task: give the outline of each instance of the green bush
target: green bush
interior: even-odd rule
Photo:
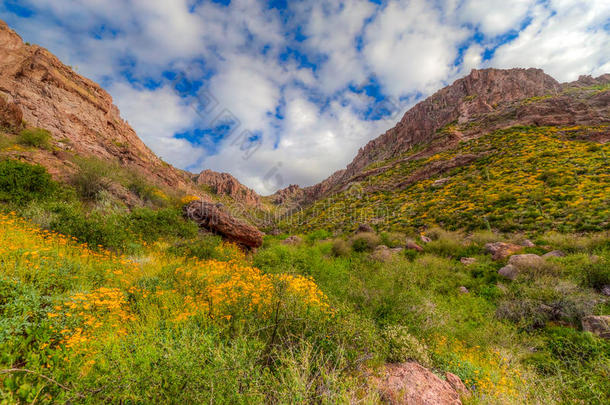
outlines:
[[[64,204],[58,203],[49,206],[50,214],[54,217],[49,226],[49,229],[68,235],[76,237],[79,241],[84,242],[95,248],[99,246],[116,251],[131,251],[138,248],[136,235],[128,229],[128,222],[124,216],[119,214],[105,215],[95,212],[88,215],[84,212],[84,209],[77,204]]]
[[[382,244],[387,246],[391,248],[395,248],[400,246],[404,246],[405,236],[399,233],[389,232],[383,232],[380,234],[381,242]]]
[[[169,252],[177,256],[190,257],[195,257],[204,260],[212,259],[217,260],[224,261],[224,257],[220,256],[217,247],[221,245],[222,241],[222,237],[215,235],[203,235],[198,240],[180,241],[173,245],[169,250]]]
[[[416,362],[424,366],[429,366],[431,362],[426,346],[408,332],[407,328],[401,325],[393,325],[385,328],[382,334],[388,348],[386,360],[392,363],[399,363],[411,360]]]
[[[584,265],[581,270],[581,276],[583,280],[583,284],[587,287],[599,290],[606,286],[610,286],[610,263],[609,263],[603,259],[599,259],[595,262],[589,262]]]
[[[331,250],[332,254],[337,257],[344,257],[349,255],[350,251],[350,247],[348,243],[344,240],[342,239],[338,239],[333,242]]]
[[[2,160],[0,163],[0,201],[20,205],[36,199],[40,199],[50,196],[56,189],[56,185],[44,167],[37,165],[32,165],[13,160]]]
[[[21,145],[46,149],[50,148],[51,135],[49,131],[43,129],[37,128],[30,129],[25,129],[20,132],[18,136],[17,141]]]
[[[145,208],[140,208],[132,211],[128,216],[129,228],[135,233],[141,236],[144,240],[150,242],[165,237],[195,238],[198,233],[198,227],[196,222],[185,220],[180,210],[171,208],[156,210]]]
[[[358,252],[371,251],[375,249],[381,242],[379,236],[374,233],[359,233],[352,238],[352,247],[354,251]]]
[[[100,192],[108,188],[110,184],[109,176],[111,171],[109,165],[104,162],[94,159],[78,159],[77,162],[79,169],[72,178],[72,183],[81,197],[87,200],[95,200],[98,196]]]

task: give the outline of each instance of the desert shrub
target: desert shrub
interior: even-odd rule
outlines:
[[[105,215],[95,212],[87,215],[79,204],[66,204],[58,203],[49,206],[48,208],[54,219],[49,224],[50,229],[63,234],[75,237],[79,240],[88,244],[94,248],[101,247],[118,251],[130,251],[138,247],[136,235],[129,231],[127,222],[125,216],[117,214]]]
[[[537,348],[536,352],[525,359],[526,363],[530,365],[540,374],[549,379],[557,379],[560,383],[556,386],[563,403],[573,403],[575,398],[580,402],[590,404],[602,404],[607,403],[610,381],[607,376],[607,365],[610,360],[610,342],[600,339],[588,333],[584,333],[570,328],[560,327],[550,327],[543,334],[543,343]]]
[[[509,293],[499,304],[496,314],[500,319],[507,319],[515,323],[524,330],[531,330],[544,327],[548,321],[561,321],[578,327],[583,317],[592,314],[599,301],[595,295],[582,290],[572,283],[550,279],[543,282],[538,282],[533,285],[519,285],[516,290]]]
[[[218,235],[202,235],[199,239],[192,241],[181,241],[174,244],[169,250],[169,252],[177,256],[194,257],[205,260],[208,259],[218,259],[217,254],[217,249],[222,243],[222,238]]]
[[[81,197],[87,200],[95,200],[101,191],[106,189],[110,186],[110,181],[109,177],[111,170],[110,166],[106,163],[95,159],[78,159],[76,162],[79,168],[72,178],[72,183]]]
[[[379,236],[374,233],[359,233],[352,238],[352,247],[354,251],[358,252],[371,251],[381,243]]]
[[[326,239],[332,236],[332,233],[329,231],[324,229],[320,229],[310,233],[305,236],[306,240],[310,243],[313,243],[320,240]]]
[[[17,142],[22,145],[46,149],[49,149],[50,147],[51,134],[46,130],[38,128],[34,128],[30,129],[25,129],[20,132],[17,139]]]
[[[585,264],[581,269],[582,282],[584,286],[595,289],[600,290],[604,287],[610,285],[610,264],[602,258],[597,260],[596,262],[590,262]]]
[[[389,232],[382,232],[380,235],[381,240],[381,244],[385,245],[391,248],[398,247],[404,245],[405,239],[404,235],[399,233]]]
[[[169,237],[192,238],[196,237],[198,233],[198,227],[196,223],[185,219],[180,210],[171,208],[155,210],[147,208],[140,208],[132,211],[129,215],[127,219],[131,231],[141,236],[143,240],[150,242],[163,237]]]
[[[139,197],[143,202],[152,204],[159,207],[163,207],[167,206],[169,202],[169,198],[162,190],[148,182],[137,172],[134,171],[128,174],[127,187],[128,189]]]
[[[430,365],[431,363],[426,346],[420,342],[417,338],[410,334],[405,326],[397,325],[392,325],[387,327],[383,330],[382,334],[387,346],[387,356],[386,360],[392,363],[398,363],[412,360],[424,366]]]
[[[30,201],[47,197],[53,193],[56,189],[56,184],[52,181],[50,176],[44,167],[37,165],[32,165],[12,160],[2,160],[0,163],[0,201],[21,205]]]
[[[5,134],[0,132],[0,151],[5,149],[13,145],[14,145],[15,142],[9,136]]]
[[[592,251],[605,248],[610,248],[610,233],[605,232],[587,235],[582,235],[566,233],[550,232],[543,235],[540,239],[540,243],[550,245],[555,248],[567,252],[583,252]]]
[[[349,255],[350,251],[350,245],[345,240],[341,239],[337,239],[333,242],[332,246],[331,251],[334,256],[339,257],[344,257]]]

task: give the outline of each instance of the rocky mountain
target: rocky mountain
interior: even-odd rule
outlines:
[[[195,184],[203,186],[208,186],[212,192],[218,195],[225,195],[246,206],[253,207],[261,207],[261,197],[253,190],[248,188],[242,184],[233,176],[228,173],[220,173],[209,170],[204,170],[194,178]]]
[[[561,84],[539,69],[473,70],[469,75],[432,95],[409,110],[396,126],[361,148],[353,161],[343,170],[337,172],[319,184],[304,188],[292,186],[277,192],[273,197],[274,203],[292,206],[306,206],[319,199],[334,193],[344,191],[352,184],[370,176],[385,171],[388,167],[370,167],[400,157],[414,148],[424,146],[428,154],[454,146],[461,141],[472,139],[498,129],[521,125],[588,125],[609,121],[610,112],[608,91],[598,92],[590,97],[579,90],[607,84],[610,80],[610,75],[606,74],[597,78],[582,77],[576,82]],[[452,123],[460,125],[463,129],[442,134],[439,141],[439,130]]]
[[[52,149],[2,151],[4,155],[26,161],[43,165],[56,179],[66,181],[75,171],[74,157],[89,157],[118,164],[123,168],[136,172],[143,178],[164,190],[181,194],[195,195],[208,200],[215,200],[218,195],[225,195],[248,207],[260,207],[260,197],[253,191],[242,185],[232,176],[207,170],[196,176],[173,167],[160,159],[144,144],[130,125],[121,116],[110,95],[97,84],[77,73],[44,48],[24,43],[21,37],[0,20],[0,126],[7,132],[17,133],[25,128],[43,128],[51,134]],[[134,193],[118,184],[114,184],[111,190],[117,197],[131,205],[137,204],[138,198]],[[202,185],[208,186],[213,190],[206,190]]]

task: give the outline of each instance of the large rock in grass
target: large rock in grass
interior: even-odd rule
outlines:
[[[517,277],[519,273],[519,269],[515,266],[511,264],[509,264],[499,269],[498,273],[499,275],[508,279],[513,280]]]
[[[263,241],[263,234],[256,228],[232,216],[226,212],[221,207],[216,204],[198,200],[200,201],[194,201],[184,207],[184,211],[186,217],[196,222],[201,227],[211,232],[219,235],[229,241],[247,248],[257,248],[261,246]]]
[[[375,381],[384,402],[389,404],[428,405],[461,405],[460,395],[450,383],[441,379],[431,372],[417,363],[411,362],[405,363],[386,365],[383,375]]]
[[[373,233],[375,232],[373,228],[368,224],[360,224],[357,229],[356,232],[357,233]]]
[[[610,316],[606,315],[598,316],[591,315],[583,318],[582,323],[583,330],[590,332],[598,336],[606,339],[610,339]]]
[[[512,255],[522,250],[523,246],[518,245],[510,243],[500,242],[495,242],[493,243],[487,243],[485,246],[486,251],[491,254],[494,260],[503,260]]]
[[[508,262],[509,264],[521,269],[530,269],[539,267],[544,265],[544,260],[541,256],[534,254],[522,254],[518,255],[514,255],[510,257]]]

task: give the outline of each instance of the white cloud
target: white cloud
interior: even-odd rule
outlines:
[[[387,93],[397,97],[416,91],[427,93],[436,88],[456,70],[453,63],[457,56],[457,45],[467,38],[467,30],[455,25],[445,24],[440,11],[425,1],[411,1],[407,2],[391,2],[366,29],[364,54],[372,70],[381,80]]]
[[[466,0],[460,7],[457,12],[460,21],[469,23],[479,28],[482,33],[486,35],[494,36],[502,34],[512,29],[518,29],[521,22],[526,18],[528,11],[536,2],[536,0]]]
[[[130,125],[136,129],[141,139],[159,156],[168,162],[181,167],[187,167],[195,164],[207,153],[202,149],[194,146],[184,139],[177,139],[172,135],[188,130],[198,119],[197,113],[169,87],[165,87],[154,90],[137,89],[126,83],[116,83],[109,90],[114,96],[115,102],[121,111],[124,117],[128,117]]]
[[[476,67],[541,67],[559,80],[571,80],[582,74],[600,74],[610,71],[610,47],[608,27],[610,4],[607,0],[550,0],[543,2],[532,0],[390,0],[379,6],[368,0],[290,2],[285,16],[269,8],[263,0],[232,0],[227,8],[211,1],[175,0],[24,0],[22,4],[38,10],[31,18],[20,18],[0,7],[0,14],[27,40],[47,47],[67,64],[79,67],[79,72],[105,85],[142,140],[164,159],[182,168],[198,166],[232,173],[245,184],[265,194],[292,183],[310,186],[347,165],[360,147],[395,124],[392,120],[370,122],[362,117],[375,99],[348,90],[349,84],[358,86],[375,74],[386,96],[415,102],[414,93],[429,94]],[[175,93],[161,72],[187,68],[195,78],[206,70],[213,73],[204,84],[220,104],[213,113],[201,117]],[[204,126],[222,109],[229,109],[243,124],[235,135],[219,144],[217,154],[172,135]],[[260,146],[247,160],[235,141],[237,134],[246,129],[263,134]],[[287,45],[300,51],[317,64],[314,68],[278,58]],[[135,79],[156,79],[162,86],[153,90],[126,81],[125,70]],[[532,21],[512,42],[498,44],[506,33],[521,27],[524,21]],[[483,54],[497,47],[492,61],[483,61]],[[293,40],[297,29],[306,37],[302,42]],[[462,48],[461,65],[454,66]],[[471,40],[477,30],[484,37]],[[278,108],[285,119],[276,118]]]
[[[538,5],[532,13],[533,19],[530,25],[520,33],[517,39],[499,47],[489,65],[502,68],[515,67],[539,67],[560,81],[576,80],[580,74],[599,75],[610,71],[610,31],[602,26],[610,21],[610,3],[604,0],[593,0],[585,2],[570,0],[555,0],[549,2],[548,6]]]

